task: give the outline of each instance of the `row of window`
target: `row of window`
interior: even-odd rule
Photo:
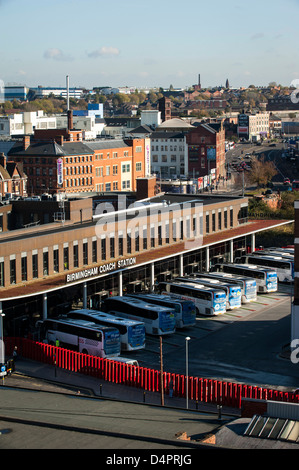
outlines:
[[[120,190],[120,188],[117,180],[112,182],[102,183],[96,184],[96,191],[99,192],[110,192],[111,190],[115,191]],[[131,187],[131,180],[123,180],[121,183],[121,189],[124,190],[128,189],[128,191]]]
[[[155,145],[157,146],[152,145],[152,151],[168,151],[168,146],[166,145],[160,145],[162,146]],[[184,147],[182,146],[176,147],[178,146],[169,146],[169,151],[184,151]]]
[[[176,156],[178,155],[170,155],[170,159],[169,156],[165,155],[160,156],[156,155],[152,155],[152,161],[155,162],[161,161],[164,162],[177,162],[179,157],[179,161],[182,162],[184,162],[184,155]]]
[[[65,157],[65,159],[64,161],[66,164],[71,163],[76,163],[92,161],[92,155],[89,155],[85,156],[69,157]]]
[[[91,177],[85,177],[87,178],[81,177],[83,178],[72,178],[66,179],[65,184],[66,182],[66,187],[87,186],[93,185],[93,178]]]
[[[65,171],[66,173],[66,175],[72,175],[88,173],[92,173],[93,169],[92,165],[85,165],[87,166],[71,167],[66,167]]]
[[[109,159],[110,157],[110,152],[108,152],[104,155],[103,153],[95,154],[95,160],[100,160],[105,158]],[[118,152],[112,152],[112,158],[118,158],[118,156],[123,157],[129,157],[129,151],[123,151],[123,155],[118,155]]]
[[[17,266],[17,261],[14,255],[10,261],[10,284],[16,284],[17,280],[17,270],[21,270],[21,281],[24,282],[28,280],[28,264],[31,263],[32,279],[36,279],[44,276],[48,276],[50,272],[50,255],[52,258],[53,273],[58,273],[89,264],[89,250],[91,250],[91,262],[96,263],[110,259],[143,251],[163,245],[163,240],[165,244],[170,244],[170,231],[169,222],[163,226],[154,224],[149,228],[145,227],[141,230],[136,230],[134,234],[129,231],[126,237],[119,233],[117,240],[114,236],[107,237],[100,240],[85,241],[82,245],[82,252],[79,254],[79,246],[77,243],[72,245],[63,247],[62,262],[60,256],[60,252],[61,248],[56,247],[51,250],[44,250],[42,258],[42,265],[39,264],[39,258],[37,253],[21,257],[21,266]],[[186,222],[173,220],[171,226],[172,240],[175,242],[186,238],[190,239],[200,233],[199,230],[202,225],[202,221],[194,216],[192,220],[189,217]],[[4,287],[4,261],[0,261],[0,286]],[[80,266],[79,264],[79,256],[81,256]],[[148,233],[150,237],[148,240]]]
[[[212,213],[210,218],[210,214],[206,214],[206,233],[208,234],[216,231],[216,213]],[[218,231],[229,228],[228,227],[228,211],[225,209],[223,212],[223,221],[222,218],[222,212],[218,212]],[[233,226],[233,209],[230,209],[229,214],[230,212],[230,219],[229,223],[231,229]]]

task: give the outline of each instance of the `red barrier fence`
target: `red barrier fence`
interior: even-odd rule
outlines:
[[[73,351],[23,338],[5,338],[5,346],[6,356],[11,356],[16,345],[19,355],[25,358],[51,365],[70,371],[84,374],[111,382],[132,386],[151,392],[157,392],[161,391],[160,371],[143,367],[138,367]],[[221,405],[241,409],[241,398],[247,398],[298,403],[299,397],[291,392],[286,392],[244,384],[194,377],[188,377],[188,398],[195,401]],[[173,396],[180,397],[185,397],[186,391],[186,375],[164,372],[163,379],[164,391],[168,395],[170,382],[173,381]]]

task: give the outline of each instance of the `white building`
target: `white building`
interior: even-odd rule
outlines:
[[[270,112],[259,112],[255,114],[240,114],[238,118],[238,135],[241,139],[243,137],[248,140],[252,140],[252,138],[265,138],[269,136],[270,128]]]
[[[161,115],[161,111],[155,110],[145,110],[141,112],[141,126],[145,125],[148,126],[155,128],[161,125],[162,123]]]
[[[105,121],[101,119],[98,119],[93,115],[89,116],[73,116],[73,128],[78,130],[82,130],[83,134],[83,140],[93,140],[102,134],[103,130],[105,127]],[[57,124],[57,128],[62,129],[67,128],[68,123],[66,115],[61,115],[56,117]]]
[[[67,97],[67,88],[65,87],[42,87],[40,86],[36,88],[30,88],[30,90],[34,95],[35,98],[40,98],[40,99],[50,96],[48,95],[52,95],[56,97],[62,97],[66,99]],[[79,99],[83,96],[84,92],[84,90],[79,88],[69,88],[69,98],[72,98]]]
[[[13,114],[6,116],[0,116],[0,136],[10,137],[33,134],[35,129],[52,129],[56,128],[56,117],[44,115],[43,111],[36,111],[34,112],[26,112],[17,114]]]

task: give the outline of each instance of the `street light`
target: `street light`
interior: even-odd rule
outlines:
[[[186,409],[188,409],[188,343],[191,338],[190,337],[186,337],[185,339],[186,343]]]
[[[0,313],[0,364],[3,365],[4,365],[5,361],[4,344],[4,341],[3,336],[4,338],[3,329],[3,318],[5,315],[6,314]],[[1,309],[0,311],[1,312]]]

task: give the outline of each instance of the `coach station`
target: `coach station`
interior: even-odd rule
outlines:
[[[59,315],[74,306],[80,306],[100,309],[104,299],[110,296],[153,291],[159,282],[198,271],[207,271],[217,262],[232,261],[243,253],[254,250],[256,234],[292,222],[288,220],[252,220],[248,218],[248,197],[219,194],[171,194],[165,193],[150,197],[143,197],[147,194],[138,191],[129,197],[119,193],[113,193],[55,200],[19,201],[3,203],[1,207],[2,231],[0,235],[0,313],[5,315],[3,325],[5,335],[35,337],[35,325],[38,320]],[[20,216],[23,222],[20,227]]]

